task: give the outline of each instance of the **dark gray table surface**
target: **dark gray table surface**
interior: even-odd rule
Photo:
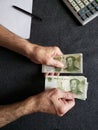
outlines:
[[[88,93],[88,97],[86,101],[78,100],[76,98],[76,103],[75,107],[62,117],[52,115],[43,113],[36,113],[23,117],[12,123],[0,129],[3,130],[53,130],[57,129],[62,130],[98,130],[98,17],[86,25],[85,26],[81,26],[63,3],[59,0],[34,0],[34,6],[33,13],[39,16],[44,20],[40,21],[33,18],[32,23],[31,36],[30,41],[37,44],[47,46],[59,46],[64,54],[73,53],[83,53],[84,60],[83,64],[84,68],[84,72],[83,75],[87,77],[89,84]],[[39,93],[44,90],[44,76],[41,72],[41,65],[37,65],[31,62],[26,58],[14,52],[8,50],[4,48],[0,47],[0,104],[7,104],[23,100],[31,95]]]

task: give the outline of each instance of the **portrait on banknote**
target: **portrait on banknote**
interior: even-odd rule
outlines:
[[[76,79],[71,79],[70,82],[70,91],[73,93],[78,95],[79,93],[79,95],[82,94],[83,94],[81,90],[80,89],[80,81],[79,80],[75,78]]]
[[[73,79],[70,79],[69,83],[70,81],[70,92],[74,93],[76,98],[80,99],[83,98],[81,99],[86,99],[87,95],[87,86],[88,86],[86,82],[86,79],[82,79],[82,80],[78,78],[79,79],[75,78],[71,78]]]
[[[79,69],[75,64],[75,60],[76,60],[74,56],[68,56],[70,57],[66,57],[66,62],[67,68],[66,66],[65,70],[70,71],[78,71]]]
[[[70,74],[70,72],[74,73],[75,72],[76,73],[82,71],[80,70],[81,68],[81,59],[80,58],[82,57],[78,56],[79,57],[75,56],[71,56],[71,55],[67,57],[65,57],[65,66],[64,71],[69,72]]]

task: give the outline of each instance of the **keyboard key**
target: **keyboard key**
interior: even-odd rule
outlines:
[[[79,4],[79,5],[81,9],[85,7],[85,6],[82,2],[80,3]]]
[[[89,0],[89,2],[93,2],[95,0]]]
[[[96,11],[97,10],[93,9],[92,8],[91,13],[95,14],[93,13],[96,13]]]
[[[75,2],[79,5],[80,2],[81,4],[81,0],[75,0]]]
[[[89,3],[89,1],[87,0],[83,0],[83,3],[86,5],[90,4]]]
[[[79,6],[75,6],[74,8],[77,13],[80,9],[80,7]]]
[[[89,10],[85,7],[86,8],[81,9],[78,13],[80,15],[86,14]]]
[[[87,18],[87,16],[85,15],[81,15],[82,20],[86,20]]]
[[[94,7],[91,3],[86,7],[90,10],[94,9]]]
[[[94,0],[91,4],[95,7],[98,6],[98,5]]]
[[[76,2],[72,1],[71,4],[73,7],[77,6]]]
[[[97,12],[98,10],[98,6],[94,8],[96,9]]]
[[[92,14],[89,10],[86,14],[89,18]]]

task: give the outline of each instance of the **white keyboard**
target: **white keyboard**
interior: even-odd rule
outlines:
[[[96,17],[98,16],[98,0],[63,0],[63,1],[70,10],[79,21],[82,25],[85,25],[86,24],[92,20]]]

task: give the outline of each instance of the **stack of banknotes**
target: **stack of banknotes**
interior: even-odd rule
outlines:
[[[87,99],[87,95],[88,85],[87,78],[84,76],[46,76],[45,81],[45,89],[53,88],[57,88],[61,89],[65,91],[72,92],[75,96],[75,98],[83,100],[86,100]],[[62,68],[58,68],[50,66],[42,65],[42,72],[45,73],[62,73],[67,74],[65,73],[74,74],[82,74],[83,72],[83,55],[80,53],[76,54],[71,54],[59,56],[55,57],[55,59],[61,61],[64,65],[64,67]]]
[[[88,85],[87,78],[86,78],[83,76],[46,76],[45,83],[45,87],[46,89],[51,88],[57,88],[61,89],[65,91],[74,93],[75,97],[76,98],[80,99],[85,100],[87,99],[87,95]]]
[[[42,72],[45,73],[47,72],[52,73],[58,72],[61,73],[83,73],[83,56],[80,52],[79,54],[71,54],[59,56],[55,57],[55,59],[61,61],[64,65],[64,67],[62,68],[63,69],[54,67],[43,65],[42,66]]]

